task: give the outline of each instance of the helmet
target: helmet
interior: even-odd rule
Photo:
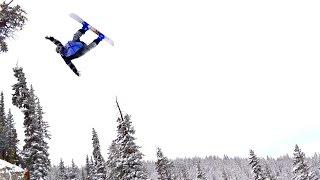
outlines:
[[[57,53],[61,53],[63,48],[64,47],[58,46],[57,45],[56,50]]]

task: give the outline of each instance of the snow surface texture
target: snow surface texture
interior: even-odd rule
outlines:
[[[24,170],[21,168],[15,165],[14,165],[2,160],[0,160],[0,180],[23,180]]]

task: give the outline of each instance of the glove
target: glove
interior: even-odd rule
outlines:
[[[76,75],[79,76],[80,76],[80,71],[77,71]]]
[[[52,41],[54,40],[54,38],[50,36],[51,37],[46,36],[45,38]]]

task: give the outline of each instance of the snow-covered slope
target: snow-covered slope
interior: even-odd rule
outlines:
[[[23,180],[24,170],[21,168],[15,165],[14,165],[2,160],[0,160],[0,180]]]

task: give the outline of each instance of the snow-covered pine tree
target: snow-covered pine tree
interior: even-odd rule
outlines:
[[[13,67],[14,77],[18,78],[17,79],[17,83],[12,86],[12,88],[14,92],[14,94],[12,94],[12,104],[16,106],[20,109],[24,108],[27,109],[28,109],[28,104],[26,103],[29,95],[29,89],[28,89],[26,80],[25,75],[23,71],[23,68],[21,67],[16,66],[14,69]]]
[[[14,123],[13,116],[10,109],[9,110],[8,114],[6,118],[6,123],[7,135],[6,135],[8,140],[6,156],[6,161],[13,164],[19,165],[18,147],[17,146],[19,141],[17,137],[17,133],[15,127],[14,128]]]
[[[99,139],[97,133],[93,127],[92,132],[93,150],[93,154],[95,170],[96,170],[94,177],[95,176],[97,180],[105,180],[106,178],[106,171],[105,162],[103,157],[101,153]]]
[[[7,43],[5,42],[6,38],[14,36],[14,32],[22,29],[27,19],[25,15],[26,15],[26,13],[19,5],[11,6],[10,7],[10,3],[14,0],[9,1],[8,3],[4,1],[0,4],[0,53],[3,52],[7,52],[8,50]]]
[[[174,177],[178,180],[191,180],[190,176],[187,169],[186,165],[180,163],[180,165],[178,167],[178,171],[179,175]]]
[[[266,180],[276,180],[276,178],[271,170],[270,166],[267,164],[265,164],[265,167],[264,176]]]
[[[305,155],[298,146],[299,145],[295,145],[293,161],[293,173],[294,175],[292,179],[295,180],[310,180],[319,179],[315,177],[314,172],[312,172],[307,164],[305,159]]]
[[[205,173],[203,172],[201,168],[200,161],[198,161],[197,164],[197,178],[195,179],[200,180],[207,180]]]
[[[92,179],[92,180],[96,180],[97,178],[97,171],[94,160],[93,159],[91,155],[90,159],[91,169],[92,167],[91,171],[92,177],[91,175]]]
[[[47,140],[51,139],[51,135],[49,131],[49,127],[50,127],[48,123],[48,122],[43,120],[43,114],[44,114],[41,104],[40,106],[40,101],[38,97],[36,99],[36,114],[38,122],[40,128],[41,134],[43,138],[42,140]],[[47,142],[44,142],[45,145],[47,145]]]
[[[320,166],[319,159],[319,155],[318,153],[314,153],[314,154],[310,159],[309,165],[310,165],[311,170],[315,171],[314,172],[315,177],[320,177],[320,173],[319,164]]]
[[[14,105],[21,109],[24,115],[24,123],[25,143],[23,146],[22,155],[24,160],[22,164],[30,171],[30,176],[31,180],[36,180],[45,178],[48,174],[50,166],[50,163],[48,150],[49,148],[46,140],[50,138],[48,131],[48,123],[44,121],[42,115],[43,115],[42,108],[40,105],[39,100],[35,95],[32,86],[30,90],[28,90],[25,76],[21,67],[17,67],[13,69],[14,73],[14,76],[18,79],[17,83],[13,85],[13,89],[15,92],[12,97],[12,101]]]
[[[17,145],[18,142],[16,130],[14,126],[13,117],[11,113],[11,110],[9,108],[9,112],[7,116],[5,114],[4,99],[3,92],[1,92],[0,95],[0,159],[2,159],[13,164],[14,164],[18,165],[19,163],[18,155],[17,154],[18,150]]]
[[[163,153],[159,147],[157,149],[157,161],[155,162],[156,166],[156,168],[158,175],[158,179],[161,180],[172,180],[174,179],[173,170],[173,164],[168,158],[163,155]]]
[[[0,95],[0,159],[1,159],[5,160],[6,156],[6,155],[8,140],[6,137],[7,132],[6,125],[5,109],[4,104],[4,99],[3,92],[1,92]]]
[[[86,179],[86,175],[85,168],[83,167],[81,167],[80,170],[81,171],[80,176],[80,180],[88,180]]]
[[[85,177],[87,177],[84,179],[89,180],[93,180],[93,165],[90,161],[88,155],[87,154],[86,158],[85,175],[86,173]]]
[[[228,174],[227,173],[225,169],[223,169],[222,174],[222,180],[229,180]]]
[[[25,143],[22,153],[27,167],[30,171],[30,176],[31,180],[35,180],[45,178],[48,174],[50,166],[50,162],[48,150],[49,148],[46,139],[50,137],[47,130],[48,126],[47,123],[43,121],[42,115],[43,113],[38,98],[34,95],[34,91],[31,85],[29,97],[27,103],[29,104],[25,107],[29,107],[25,111],[25,119],[24,123],[25,129]]]
[[[68,180],[80,180],[80,171],[79,169],[75,164],[73,160],[72,158],[72,161],[70,169],[69,167]]]
[[[191,180],[190,176],[186,168],[183,168],[181,172],[181,176],[183,180]]]
[[[17,81],[12,87],[13,92],[14,90],[14,94],[12,94],[12,104],[17,107],[23,112],[24,116],[24,123],[23,123],[25,128],[24,132],[27,137],[30,137],[30,134],[28,133],[30,128],[28,127],[32,118],[32,117],[35,113],[35,107],[29,107],[28,102],[29,96],[29,89],[28,89],[26,80],[24,72],[22,67],[16,66],[17,67],[13,68],[14,75],[17,79]],[[21,165],[25,168],[28,168],[28,162],[25,162],[24,157],[23,156],[20,160]],[[22,157],[24,152],[21,152]],[[27,140],[25,137],[25,141]]]
[[[39,177],[43,178],[47,176],[49,172],[50,166],[49,151],[48,153],[49,147],[47,141],[49,138],[50,140],[50,135],[48,131],[49,126],[47,122],[43,120],[43,114],[44,114],[38,98],[36,98],[36,115],[35,113],[36,120],[33,122],[37,125],[33,126],[37,129],[34,129],[33,135],[34,139],[33,143],[38,145],[32,148],[38,153],[32,157],[36,159],[33,165],[35,170],[34,172],[39,175]],[[32,85],[31,87],[31,91],[33,91]]]
[[[58,168],[58,175],[57,179],[58,178],[57,180],[66,180],[68,179],[67,170],[65,166],[64,167],[64,163],[62,159],[60,159],[60,162]]]
[[[24,116],[24,123],[25,131],[24,129],[25,137],[25,143],[23,147],[22,155],[26,166],[29,169],[30,173],[30,178],[33,179],[37,178],[40,175],[34,172],[37,170],[37,165],[35,161],[38,159],[34,156],[37,155],[37,148],[40,146],[36,140],[38,140],[37,134],[39,136],[38,131],[36,135],[35,132],[38,128],[36,113],[36,106],[35,102],[36,98],[34,94],[34,90],[32,89],[31,88],[27,101],[26,101],[24,106],[28,108],[24,109],[23,108]]]
[[[46,179],[47,180],[58,180],[59,179],[58,176],[59,169],[59,165],[60,164],[51,166],[50,171]]]
[[[259,160],[255,154],[253,150],[250,150],[249,157],[249,165],[251,165],[253,174],[254,174],[254,179],[257,180],[263,180],[265,179],[264,172],[262,168]]]
[[[117,180],[142,180],[147,179],[146,173],[142,163],[142,154],[139,150],[140,147],[136,145],[134,141],[135,139],[134,137],[135,131],[131,124],[133,123],[130,120],[130,116],[127,114],[123,117],[121,110],[117,101],[116,102],[121,116],[117,120],[118,124],[117,129],[117,138],[113,141],[112,148],[117,148],[117,154],[109,154],[108,167],[111,168],[109,173],[114,175],[114,177],[117,177]],[[111,164],[115,165],[115,167],[110,167]]]
[[[109,148],[108,154],[108,158],[106,163],[107,169],[107,179],[110,180],[117,180],[117,171],[118,173],[117,165],[116,163],[121,159],[120,156],[119,148],[117,147],[116,140],[113,140]]]

